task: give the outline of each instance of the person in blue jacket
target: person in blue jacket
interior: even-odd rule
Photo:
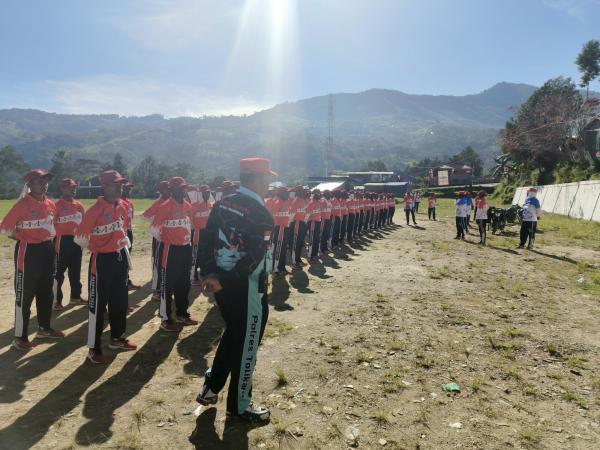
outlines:
[[[520,242],[518,248],[523,249],[529,238],[528,247],[529,251],[533,249],[537,227],[537,222],[541,217],[541,206],[539,201],[536,197],[537,193],[537,189],[533,188],[528,189],[526,201],[524,201],[522,213],[522,220],[520,234]]]

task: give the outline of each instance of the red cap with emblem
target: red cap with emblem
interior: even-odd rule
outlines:
[[[169,188],[172,189],[176,188],[187,187],[187,183],[185,179],[181,177],[172,177],[169,181]]]
[[[240,160],[240,174],[269,174],[275,176],[279,175],[270,168],[270,162],[267,158],[254,157],[249,158],[244,158]]]
[[[123,177],[122,177],[120,173],[114,170],[107,170],[102,173],[99,178],[100,178],[100,183],[103,185],[107,185],[113,183],[125,183],[128,181]]]
[[[28,172],[24,177],[24,182],[28,183],[36,179],[41,178],[51,179],[53,175],[44,171],[40,169],[33,169]]]

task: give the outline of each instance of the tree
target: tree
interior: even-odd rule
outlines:
[[[133,182],[136,186],[136,194],[147,197],[154,197],[158,184],[161,180],[161,174],[159,170],[159,166],[155,159],[151,156],[148,156],[141,161],[132,171],[132,175],[131,177]]]
[[[583,47],[581,51],[578,55],[575,62],[581,74],[581,81],[580,86],[586,88],[586,100],[589,96],[589,84],[600,75],[600,42],[596,40],[589,40]]]
[[[388,170],[384,161],[377,159],[379,160],[370,160],[367,162],[366,169],[367,171],[384,172]]]
[[[23,175],[30,169],[29,165],[17,151],[14,147],[7,145],[0,150],[0,166],[2,169],[0,172],[0,198],[9,199],[17,197],[20,193],[23,187]]]
[[[578,143],[582,134],[582,130],[594,106],[593,102],[585,102],[577,88],[570,78],[559,77],[547,81],[543,86],[536,90],[520,108],[515,118],[509,120],[501,133],[501,145],[503,153],[509,154],[515,168],[522,173],[538,169],[543,173],[550,174],[560,163],[579,162],[584,156]]]
[[[452,156],[448,161],[448,163],[463,163],[469,165],[473,168],[473,174],[476,176],[481,176],[483,172],[483,163],[479,155],[471,146],[468,146],[459,153]]]
[[[113,157],[112,163],[108,163],[103,166],[103,170],[115,170],[125,177],[128,177],[128,170],[122,155],[119,153],[115,153]]]

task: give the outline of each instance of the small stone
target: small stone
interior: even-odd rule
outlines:
[[[165,422],[159,422],[157,425],[157,427],[163,427],[165,426]]]
[[[381,365],[379,364],[373,364],[373,368],[377,369],[381,369]]]
[[[395,355],[396,352],[394,351],[390,351],[389,350],[388,355]]]
[[[449,424],[449,425],[451,428],[460,429],[462,428],[462,423],[458,422],[453,423]]]
[[[322,409],[323,413],[329,415],[333,414],[333,408],[328,406],[324,406]]]
[[[406,386],[411,386],[412,383],[408,382],[409,381],[402,380],[402,384]]]
[[[384,446],[387,444],[387,440],[383,438],[382,438],[378,440],[379,445]]]
[[[353,390],[354,388],[354,386],[350,384],[342,386],[347,389]]]

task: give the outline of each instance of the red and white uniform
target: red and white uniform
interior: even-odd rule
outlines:
[[[103,197],[99,197],[94,205],[85,212],[81,223],[75,230],[75,242],[83,248],[88,248],[93,253],[115,253],[130,246],[130,243],[126,233],[126,226],[128,222],[128,212],[124,204],[120,199],[113,203],[108,203]]]
[[[141,216],[143,220],[151,222],[153,218],[157,213],[159,211],[162,204],[170,198],[165,198],[161,196],[153,202],[153,203],[148,209],[143,212]]]
[[[170,198],[161,205],[161,207],[154,217],[150,229],[151,234],[159,241],[171,245],[186,245],[190,244],[191,238],[191,207],[190,203],[184,200],[182,204]]]
[[[212,203],[208,201],[199,201],[201,202],[196,202],[191,205],[192,223],[193,229],[197,231],[201,231],[205,229],[208,221],[208,218],[212,209]],[[194,240],[197,244],[199,234],[195,232]]]
[[[55,226],[56,232],[56,237],[58,238],[62,236],[74,236],[76,228],[81,224],[85,210],[81,202],[74,199],[68,200],[62,197],[57,201],[55,202],[56,208]]]
[[[435,208],[436,206],[436,197],[434,196],[429,196],[428,199],[428,208]]]
[[[26,243],[35,244],[51,240],[56,234],[54,219],[56,215],[56,207],[53,201],[46,198],[40,201],[37,200],[30,195],[26,195],[15,204],[9,211],[0,224],[0,233],[4,234],[21,242]]]
[[[134,216],[134,206],[133,202],[129,199],[123,199],[123,198],[119,200],[123,203],[123,204],[127,212],[127,220],[125,225],[127,230],[131,230]]]

